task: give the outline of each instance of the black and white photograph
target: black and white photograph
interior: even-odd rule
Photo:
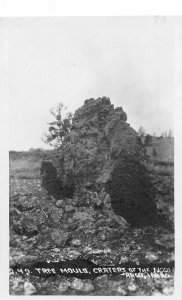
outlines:
[[[176,87],[177,44],[178,40],[177,31],[179,17],[157,16],[61,16],[57,17],[16,17],[2,18],[0,24],[6,34],[8,74],[9,152],[9,295],[18,296],[174,296],[175,254],[174,145],[175,136],[174,123],[174,103]]]

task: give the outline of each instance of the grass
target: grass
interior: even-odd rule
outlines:
[[[12,177],[25,178],[29,179],[30,178],[39,178],[40,176],[40,167],[41,161],[33,161],[30,159],[27,160],[23,159],[15,159],[17,160],[10,161],[10,166],[9,164],[10,170],[10,176]]]
[[[35,150],[31,152],[27,151],[15,152],[17,151],[10,151],[9,156],[9,168],[10,178],[14,178],[13,177],[21,179],[33,179],[40,178],[40,169],[41,161],[45,158],[48,153],[48,151]]]
[[[14,160],[10,160],[10,166],[9,164],[10,172],[10,177],[26,178],[28,179],[39,178],[40,176],[40,167],[41,161],[32,161],[31,159],[25,160],[27,159],[18,159]]]
[[[163,166],[166,167],[173,167],[174,166],[174,162],[173,161],[163,160],[155,160],[153,161],[155,165]]]
[[[150,157],[159,161],[173,161],[174,159],[174,138],[164,138],[152,137],[152,140],[150,144],[145,148],[147,148],[147,152]],[[154,156],[154,152],[155,150],[155,154]]]
[[[116,240],[116,245],[114,250],[112,250],[110,257],[115,261],[118,255],[122,257],[123,253],[122,243],[129,247],[127,251],[129,259],[135,262],[136,260],[142,264],[143,259],[146,254],[156,257],[160,262],[173,261],[173,250],[174,243],[172,238],[173,236],[170,231],[163,231],[156,229],[150,235],[150,230],[147,234],[147,228],[141,232],[141,231],[132,230],[132,232],[128,232],[121,242]],[[38,198],[43,208],[47,208],[48,199],[44,190],[41,186],[39,170],[42,158],[32,155],[14,155],[14,153],[12,158],[10,154],[10,197],[16,194],[20,194],[23,195],[31,193],[33,198],[34,197]],[[125,292],[126,290],[126,295],[130,295],[128,288],[130,281],[137,290],[131,292],[132,295],[154,295],[158,294],[162,296],[164,295],[164,290],[168,289],[165,295],[167,295],[173,292],[173,278],[169,279],[152,279],[148,278],[143,281],[137,278],[135,281],[130,278],[125,281],[122,276],[122,281],[119,282]],[[16,261],[22,256],[22,253],[27,260],[31,259],[31,253],[37,256],[44,255],[44,260],[47,254],[55,259],[55,253],[44,250],[44,235],[48,237],[40,231],[40,237],[37,238],[37,244],[43,247],[43,253],[39,250],[34,246],[33,242],[29,239],[29,246],[27,246],[27,242],[23,240],[24,237],[17,236],[14,232],[10,237],[10,241],[17,241],[16,247],[12,246],[11,248],[13,260]],[[48,279],[29,277],[31,283],[37,288],[37,295],[60,295],[59,290],[60,278],[56,279],[51,277]],[[173,213],[169,212],[174,208],[172,188],[166,177],[164,177],[159,185],[162,192],[169,187],[170,191],[164,195],[159,194],[158,209],[164,212],[161,218],[162,220],[164,215],[169,218],[171,216],[173,223]],[[150,163],[152,168],[154,168],[158,174],[168,175],[173,173],[173,163],[169,163],[164,161],[151,159]],[[111,288],[114,288],[117,281],[109,278],[108,282],[110,289],[107,295],[109,295]],[[32,251],[29,247],[28,250],[21,250],[21,246],[31,247],[32,244]],[[99,295],[105,294],[103,289],[98,288]],[[15,282],[15,291],[16,289],[17,279],[15,277],[11,280]],[[74,295],[74,291],[69,289],[69,295]],[[71,248],[67,248],[65,252],[69,252]],[[60,256],[64,257],[64,249]],[[105,246],[110,248],[110,242]],[[114,290],[113,295],[118,295]],[[21,290],[17,289],[21,296]],[[168,179],[172,181],[172,176]],[[96,248],[99,248],[98,244]],[[166,183],[164,184],[163,179]],[[98,292],[96,291],[94,295]]]
[[[158,174],[158,175],[163,176],[174,176],[174,162],[170,161],[166,161],[150,159],[149,163],[150,169]]]

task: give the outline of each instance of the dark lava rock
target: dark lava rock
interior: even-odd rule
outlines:
[[[55,244],[60,246],[64,246],[64,245],[67,240],[69,236],[69,233],[62,231],[64,230],[57,229],[53,229],[51,233],[51,236],[52,240],[56,243]]]
[[[126,114],[121,107],[115,108],[107,97],[103,97],[95,100],[91,98],[85,101],[84,105],[75,112],[70,133],[66,136],[59,150],[55,151],[49,161],[43,161],[41,166],[42,186],[52,195],[57,199],[72,198],[74,200],[78,191],[82,188],[92,192],[92,199],[85,198],[84,206],[88,206],[93,205],[95,210],[103,210],[103,203],[98,196],[103,187],[110,197],[112,206],[111,209],[115,215],[123,216],[133,227],[143,227],[147,225],[154,225],[156,217],[156,206],[154,202],[154,195],[150,178],[145,166],[145,153],[140,140],[136,132],[126,122],[127,118]],[[94,191],[98,193],[94,197]]]
[[[68,212],[74,211],[75,210],[74,206],[70,205],[66,205],[65,207],[65,211]]]
[[[24,235],[28,237],[32,237],[38,235],[41,230],[42,227],[45,223],[47,219],[47,215],[42,211],[40,206],[40,202],[37,197],[27,196],[18,195],[18,197],[10,197],[9,206],[9,212],[10,216],[9,221],[10,229],[16,234],[20,235]],[[59,212],[60,214],[60,209]],[[54,218],[55,220],[55,215]]]
[[[53,207],[52,211],[49,218],[49,222],[50,224],[52,220],[53,223],[57,223],[55,224],[59,223],[62,218],[63,214],[63,210],[59,208],[59,210],[57,207]]]
[[[16,233],[20,235],[25,235],[29,237],[30,237],[34,236],[38,234],[38,227],[30,221],[29,222],[25,219],[23,220],[21,221],[23,222],[18,222],[14,224],[13,228],[15,233]]]
[[[17,209],[21,212],[27,211],[31,211],[33,208],[37,207],[39,202],[37,198],[32,196],[31,194],[27,195],[22,195],[18,194],[13,197],[11,197],[11,208],[12,206]]]
[[[56,205],[59,209],[60,208],[64,206],[64,200],[58,200],[56,201]]]

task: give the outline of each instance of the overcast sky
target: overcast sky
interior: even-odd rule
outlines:
[[[174,28],[172,20],[164,17],[62,17],[44,18],[14,18],[2,20],[8,30],[8,87],[9,109],[10,139],[10,150],[27,150],[31,148],[49,148],[40,140],[48,128],[46,124],[51,119],[49,111],[51,107],[61,101],[73,112],[84,103],[85,98],[108,96],[115,107],[122,106],[128,117],[128,122],[136,131],[142,125],[148,133],[160,135],[162,132],[173,128],[174,78]]]

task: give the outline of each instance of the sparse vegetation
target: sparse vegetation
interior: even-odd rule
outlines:
[[[16,262],[23,263],[27,257],[28,263],[38,258],[41,260],[48,258],[51,260],[61,259],[68,260],[77,258],[78,255],[87,255],[88,248],[90,252],[89,257],[95,261],[98,265],[102,265],[102,261],[108,261],[108,266],[112,261],[112,265],[117,265],[119,261],[130,263],[137,262],[138,266],[149,263],[172,263],[174,260],[174,235],[173,231],[174,217],[173,180],[173,176],[164,176],[161,172],[161,168],[173,168],[172,162],[159,161],[150,159],[150,169],[154,171],[155,187],[157,190],[156,198],[160,221],[157,228],[153,228],[147,227],[143,229],[131,230],[125,229],[125,234],[120,235],[113,241],[107,243],[103,240],[97,247],[102,254],[94,254],[95,249],[91,246],[84,248],[82,244],[75,247],[71,245],[58,246],[51,241],[48,234],[50,229],[47,224],[53,224],[57,228],[56,218],[59,218],[58,210],[53,209],[51,199],[42,188],[39,178],[33,179],[22,179],[18,176],[10,179],[10,202],[18,203],[14,199],[26,199],[26,202],[37,201],[40,205],[38,213],[29,211],[21,212],[21,218],[18,222],[24,226],[24,235],[21,235],[21,227],[16,227],[16,234],[12,229],[10,224],[10,250],[11,256],[10,265],[14,265]],[[94,280],[87,279],[78,281],[93,287],[87,292],[76,290],[76,295],[122,295],[134,296],[135,295],[171,295],[173,292],[173,278],[161,278],[147,279],[134,279],[121,277],[120,275],[114,276],[105,274]],[[70,279],[62,275],[48,278],[40,278],[28,275],[28,279],[34,287],[32,295],[75,295],[75,289],[70,289],[74,282],[74,277]],[[27,276],[14,275],[12,273],[10,280],[11,293],[15,295],[24,293],[23,287],[22,283],[27,280]],[[14,215],[11,215],[11,223],[15,218],[17,221],[19,211],[10,211]],[[107,289],[102,285],[98,285],[99,280],[103,280],[106,285],[111,288]],[[65,292],[58,288],[63,285],[67,287]],[[28,224],[27,221],[27,214],[30,215]],[[39,234],[34,235],[37,230],[39,227]],[[132,282],[132,289],[128,289]],[[55,243],[58,243],[56,236]],[[27,223],[23,223],[24,218]],[[65,223],[65,226],[69,225]]]
[[[72,120],[72,114],[69,112],[66,113],[67,108],[66,108],[62,102],[59,102],[57,106],[53,107],[50,111],[51,114],[54,119],[53,121],[46,123],[49,125],[48,132],[43,139],[43,141],[51,146],[58,147],[61,145],[64,138],[70,131]]]
[[[40,167],[42,159],[44,159],[49,155],[51,151],[49,150],[35,149],[31,149],[31,151],[10,151],[9,156],[9,169],[10,177],[13,177],[23,179],[31,179],[40,178]]]
[[[173,265],[174,261],[174,171],[173,148],[173,137],[161,138],[147,135],[141,137],[145,140],[143,144],[147,149],[148,157],[147,166],[151,181],[155,191],[154,195],[157,208],[157,220],[155,226],[145,226],[141,229],[129,227],[127,221],[112,211],[110,198],[104,190],[99,192],[81,188],[77,190],[75,197],[65,194],[66,198],[56,200],[52,193],[48,194],[41,184],[40,175],[40,169],[41,161],[60,154],[57,150],[32,149],[20,152],[10,151],[10,250],[11,256],[10,265],[14,266],[18,263],[31,263],[36,260],[67,260],[71,261],[80,256],[93,261],[99,265],[117,265],[123,263],[140,265],[168,263]],[[109,274],[105,274],[95,279],[84,280],[66,277],[58,275],[48,278],[42,278],[28,275],[28,285],[23,283],[27,280],[26,275],[10,274],[10,290],[12,295],[23,295],[28,286],[30,294],[35,295],[106,295],[110,296],[117,295],[137,296],[146,295],[171,295],[173,291],[173,268],[170,278],[148,278],[144,280],[140,278],[126,278],[120,275],[113,276]],[[53,190],[58,187],[52,179]],[[72,178],[69,172],[69,183]],[[127,176],[128,166],[125,166]],[[83,290],[87,285],[87,291]]]

